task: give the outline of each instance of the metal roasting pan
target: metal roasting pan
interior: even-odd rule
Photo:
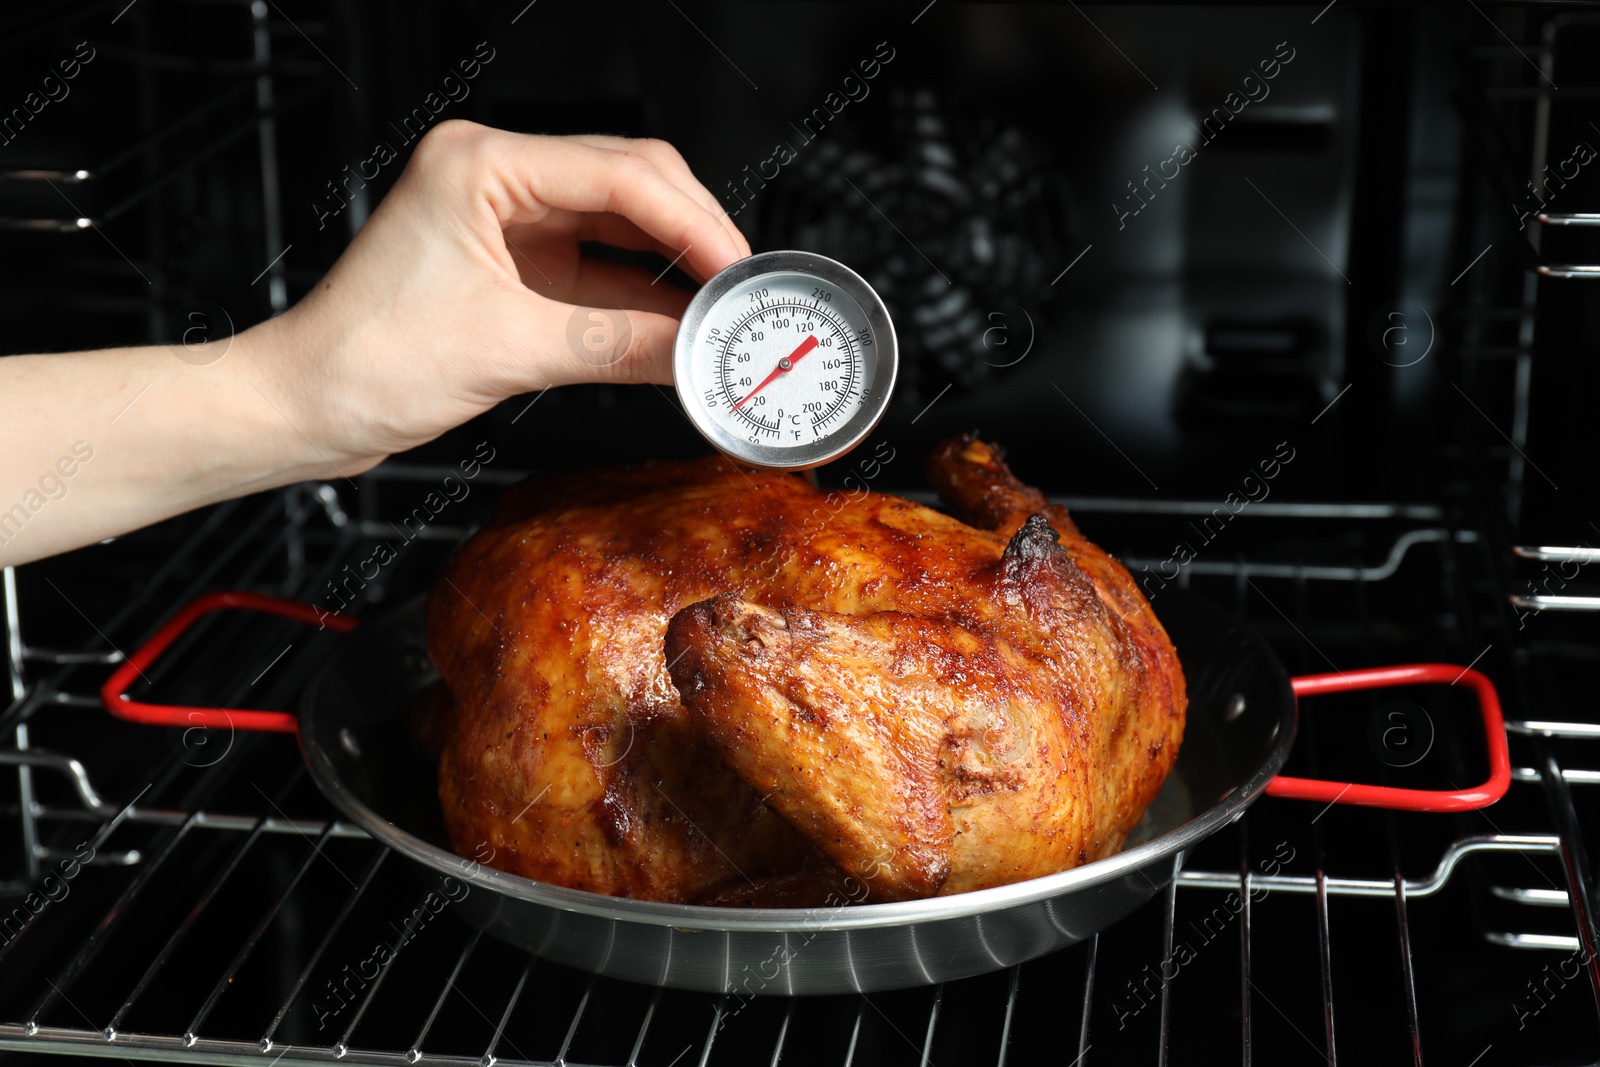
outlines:
[[[1005,968],[1083,940],[1132,912],[1173,881],[1191,847],[1238,818],[1262,794],[1438,812],[1493,804],[1509,787],[1509,762],[1495,689],[1480,673],[1445,663],[1390,667],[1293,679],[1259,635],[1207,601],[1182,590],[1163,590],[1153,604],[1177,649],[1189,686],[1188,718],[1179,758],[1162,790],[1120,854],[1075,869],[993,889],[907,902],[796,909],[743,909],[667,904],[613,897],[541,883],[467,861],[453,852],[443,831],[436,794],[436,764],[418,752],[403,721],[418,692],[437,677],[425,652],[423,598],[417,597],[358,626],[352,618],[321,616],[331,628],[348,631],[303,695],[299,713],[147,705],[126,697],[138,674],[198,618],[216,609],[253,609],[316,624],[319,617],[306,605],[239,590],[208,594],[181,609],[108,680],[101,693],[109,711],[136,721],[191,728],[197,724],[295,733],[314,780],[338,809],[382,843],[416,862],[422,875],[450,887],[451,909],[505,942],[578,969],[644,984],[738,995],[804,995],[878,991],[937,983]],[[1477,695],[1489,744],[1490,779],[1472,790],[1439,792],[1278,777],[1295,739],[1297,695],[1432,682],[1470,687]]]

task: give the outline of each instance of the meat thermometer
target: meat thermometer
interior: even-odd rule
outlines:
[[[712,445],[739,462],[774,470],[808,470],[847,454],[870,434],[885,412],[896,381],[898,358],[896,335],[885,304],[865,279],[838,261],[811,252],[786,250],[760,253],[734,263],[708,281],[694,297],[680,322],[674,349],[674,379],[679,398],[692,423]]]

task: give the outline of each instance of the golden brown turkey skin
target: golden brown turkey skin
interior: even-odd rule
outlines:
[[[1075,756],[1093,747],[1087,715],[1067,702],[1050,672],[1003,640],[947,622],[887,611],[861,617],[792,609],[774,612],[728,594],[678,612],[669,627],[667,647],[686,707],[738,774],[839,866],[866,884],[875,900],[911,899],[995,885],[1075,866],[1095,843],[1088,808],[1088,766]]]
[[[943,444],[928,461],[931,479],[967,523],[902,499],[864,492],[824,494],[795,476],[741,469],[722,457],[533,480],[509,492],[496,519],[455,554],[429,597],[429,649],[455,699],[440,765],[440,796],[451,841],[466,855],[492,845],[497,867],[554,884],[656,900],[796,904],[836,899],[846,871],[882,900],[961,891],[1051,873],[1116,851],[1177,757],[1185,706],[1183,678],[1169,641],[1123,568],[1080,536],[1065,513],[1015,481],[987,444],[970,437]]]

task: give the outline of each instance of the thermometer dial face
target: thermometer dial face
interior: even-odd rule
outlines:
[[[885,306],[864,279],[836,261],[809,252],[786,251],[760,254],[738,262],[709,281],[695,297],[682,320],[676,342],[674,366],[676,388],[693,424],[718,448],[744,463],[775,469],[807,469],[840,457],[864,439],[881,418],[893,387],[897,366],[896,340]]]

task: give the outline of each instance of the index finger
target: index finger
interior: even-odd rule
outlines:
[[[489,149],[475,161],[479,181],[488,178],[486,192],[501,223],[538,222],[553,208],[579,212],[608,212],[622,216],[680,256],[680,265],[687,265],[698,278],[707,279],[744,256],[717,216],[684,192],[643,156],[629,151],[587,145],[560,138],[491,132]]]
[[[676,148],[666,141],[642,138],[636,139],[604,135],[570,135],[566,139],[599,147],[630,151],[643,156],[655,165],[668,179],[716,216],[733,239],[736,247],[746,256],[752,254],[748,242],[727,211],[711,192],[695,175]]]

